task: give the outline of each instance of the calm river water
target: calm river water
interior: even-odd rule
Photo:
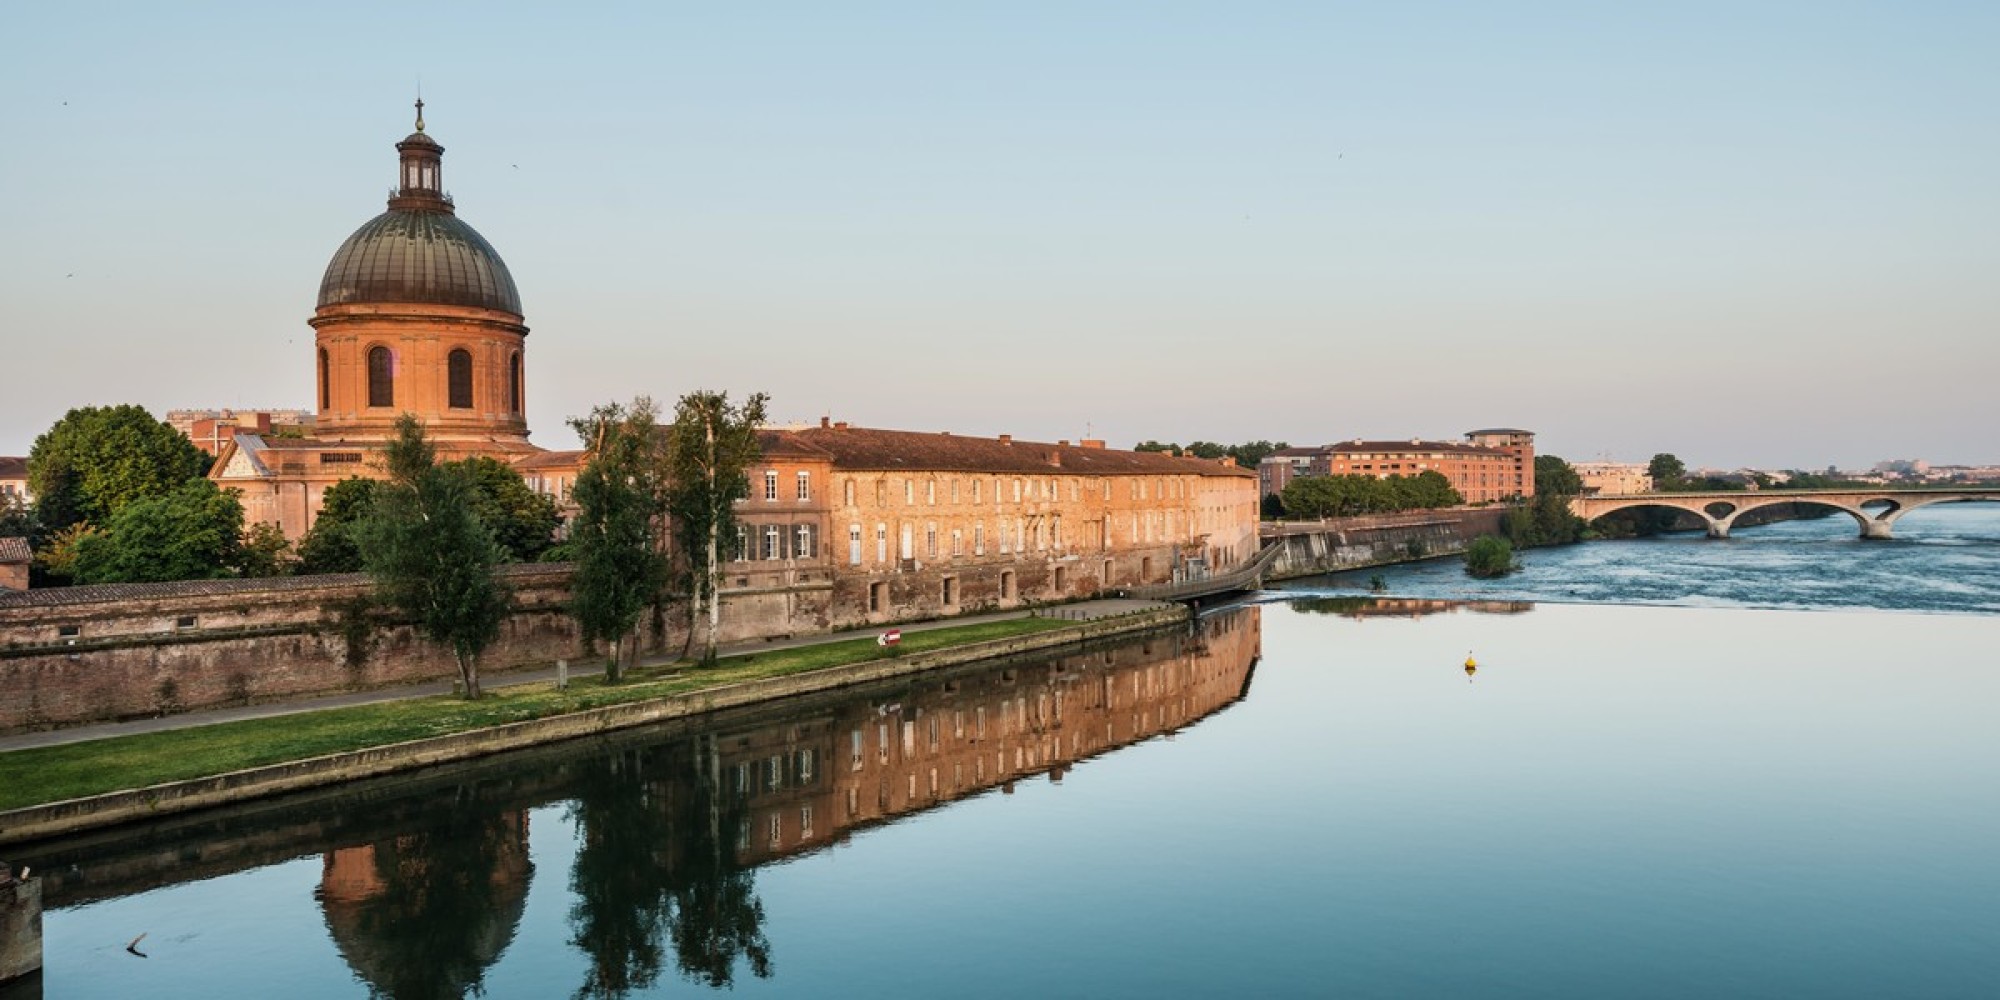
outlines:
[[[1849,543],[1847,518],[1755,528],[1728,543],[1676,538],[1529,552],[1524,575],[1476,588],[1447,564],[1383,571],[1392,599],[1366,600],[1352,578],[1309,580],[1208,617],[1197,632],[1061,658],[975,669],[344,791],[324,798],[39,848],[31,861],[49,877],[45,985],[49,997],[543,997],[636,995],[971,996],[1993,997],[2000,986],[2000,668],[2000,510],[1973,508],[1911,514],[1897,543]]]

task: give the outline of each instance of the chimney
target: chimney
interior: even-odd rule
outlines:
[[[820,423],[820,429],[828,429],[831,425],[830,416],[822,416]]]
[[[998,436],[998,440],[1001,444],[1011,446],[1012,442],[1012,438],[1010,434],[1002,434]]]
[[[833,428],[837,430],[845,430],[849,428],[849,423],[845,421],[834,422]]]
[[[1062,439],[1057,442],[1058,446],[1065,447],[1069,446],[1069,441],[1066,439]]]
[[[1079,441],[1079,447],[1090,449],[1095,449],[1102,450],[1106,448],[1106,442],[1102,439],[1083,439]]]

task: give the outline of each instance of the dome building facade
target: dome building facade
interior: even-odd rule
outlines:
[[[419,418],[442,461],[485,455],[533,472],[537,483],[572,481],[579,458],[576,452],[549,453],[528,442],[525,347],[528,332],[515,280],[493,245],[461,218],[441,179],[443,147],[426,132],[419,99],[415,131],[396,144],[400,175],[385,211],[360,226],[336,249],[323,274],[314,315],[314,424],[308,436],[240,432],[219,450],[210,478],[240,494],[247,521],[276,523],[293,540],[305,534],[318,514],[326,488],[348,477],[381,475],[377,453],[404,413]]]
[[[402,413],[416,414],[437,442],[478,442],[493,450],[527,450],[525,358],[526,328],[517,287],[502,258],[489,242],[460,217],[441,180],[442,147],[425,132],[420,100],[415,132],[396,144],[400,159],[399,184],[385,211],[361,226],[336,251],[324,272],[312,325],[316,332],[317,433],[324,439],[385,439]]]

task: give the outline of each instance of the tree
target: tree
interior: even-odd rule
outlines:
[[[1686,474],[1685,466],[1677,457],[1670,453],[1658,453],[1651,460],[1648,467],[1648,472],[1654,482],[1656,490],[1669,490],[1679,483]]]
[[[131,502],[168,493],[207,471],[211,459],[176,429],[152,417],[143,407],[131,405],[74,408],[32,444],[28,462],[29,481],[43,525],[58,532],[82,521],[100,525]]]
[[[1555,494],[1574,496],[1582,492],[1583,486],[1580,476],[1567,461],[1557,456],[1544,454],[1535,456],[1535,491],[1536,495]]]
[[[532,490],[517,470],[490,456],[478,456],[446,464],[465,475],[474,488],[474,509],[503,551],[503,562],[534,562],[553,542],[553,534],[560,521],[554,500]]]
[[[756,431],[765,419],[766,394],[753,394],[739,406],[730,404],[726,393],[703,390],[684,395],[677,404],[667,440],[668,506],[690,561],[700,560],[687,576],[691,616],[699,620],[706,609],[703,661],[713,662],[720,614],[719,589],[721,562],[734,553],[734,503],[747,495],[746,469],[760,454]]]
[[[1512,545],[1522,548],[1570,544],[1581,540],[1587,523],[1571,511],[1570,496],[1559,493],[1540,493],[1534,497],[1511,505],[1502,518],[1502,534]]]
[[[1179,445],[1171,443],[1165,443],[1153,440],[1147,440],[1134,446],[1134,451],[1145,453],[1167,453],[1177,457],[1183,453]]]
[[[238,570],[243,577],[273,577],[287,575],[297,566],[290,543],[279,526],[270,522],[258,522],[251,525],[244,531],[239,544]]]
[[[475,489],[462,470],[440,466],[417,418],[406,413],[395,422],[396,436],[383,448],[388,479],[378,486],[375,501],[355,534],[365,568],[374,578],[383,602],[412,620],[426,637],[451,649],[459,667],[464,697],[470,700],[481,696],[476,657],[497,637],[508,603],[492,572],[501,552],[475,511]]]
[[[1451,484],[1448,478],[1435,470],[1425,470],[1412,477],[1391,476],[1387,481],[1399,491],[1399,509],[1433,509],[1457,506],[1464,502],[1463,497]]]
[[[223,491],[207,479],[194,478],[165,495],[134,500],[114,513],[101,530],[77,537],[72,572],[78,583],[147,582],[219,578],[232,575],[238,566],[243,532],[243,511],[234,491]]]
[[[1491,535],[1481,535],[1468,546],[1464,556],[1467,574],[1477,578],[1492,578],[1506,575],[1518,568],[1513,555],[1512,547],[1506,539]]]
[[[1229,453],[1239,466],[1253,469],[1258,467],[1262,460],[1275,452],[1290,447],[1286,442],[1274,442],[1266,440],[1259,440],[1233,446],[1229,449]]]
[[[367,515],[374,501],[379,480],[351,476],[325,489],[319,514],[298,544],[299,572],[305,574],[350,573],[364,570],[361,554],[354,537],[355,526]]]
[[[569,547],[576,566],[572,584],[572,612],[585,639],[607,643],[606,681],[616,683],[620,678],[622,652],[637,655],[635,631],[645,606],[657,600],[667,584],[669,569],[660,532],[666,509],[665,471],[658,447],[655,404],[641,396],[629,408],[613,403],[595,408],[589,417],[572,419],[571,424],[586,445],[589,456],[573,487],[572,497],[579,509],[571,525]]]
[[[1218,443],[1205,441],[1194,441],[1185,449],[1184,454],[1191,455],[1198,458],[1214,460],[1229,456],[1231,450],[1226,446]]]

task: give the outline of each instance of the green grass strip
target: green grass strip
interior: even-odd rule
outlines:
[[[608,686],[598,677],[575,679],[566,691],[541,682],[491,689],[477,702],[438,695],[0,753],[0,811],[224,773],[580,711],[873,660],[892,655],[870,637],[725,657],[706,670],[685,662],[630,671],[623,683]],[[1074,622],[1037,618],[1023,618],[905,633],[895,656],[1071,627]]]

